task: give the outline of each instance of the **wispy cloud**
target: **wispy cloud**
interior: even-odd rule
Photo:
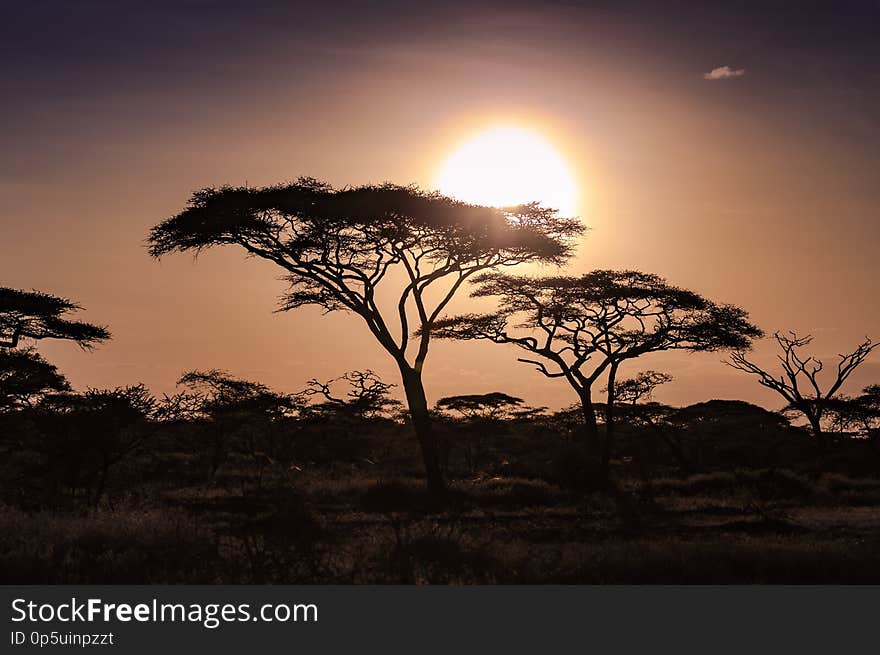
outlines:
[[[703,78],[707,80],[723,80],[736,78],[744,76],[746,73],[746,68],[734,69],[726,65],[712,69],[710,72],[704,74]]]

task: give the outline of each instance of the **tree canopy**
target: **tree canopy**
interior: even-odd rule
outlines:
[[[861,437],[876,439],[880,425],[880,385],[874,384],[864,388],[861,393],[855,396],[840,396],[830,399],[827,404],[826,412],[829,416],[832,427],[839,431],[854,431]]]
[[[348,371],[340,377],[323,382],[316,379],[309,380],[306,389],[296,395],[304,401],[314,401],[311,405],[305,408],[306,412],[319,416],[336,415],[340,413],[360,418],[380,417],[392,413],[401,407],[401,403],[390,396],[390,392],[396,385],[383,382],[376,373],[369,369],[364,371]],[[347,386],[344,396],[333,388]]]
[[[80,306],[68,299],[37,291],[26,291],[0,287],[0,347],[16,348],[22,338],[38,340],[50,338],[74,341],[87,350],[100,342],[111,338],[107,328],[68,318],[68,315],[80,309]]]
[[[478,419],[491,420],[509,417],[524,405],[523,399],[500,392],[491,392],[484,394],[472,394],[444,397],[437,401],[436,408],[442,411],[456,412],[465,418],[473,421]]]
[[[542,359],[521,358],[520,361],[533,364],[547,377],[564,377],[578,392],[588,390],[610,365],[651,352],[674,349],[709,351],[730,348],[744,348],[762,332],[747,320],[747,313],[738,307],[714,303],[693,292],[673,286],[657,275],[633,271],[597,270],[578,277],[535,277],[490,273],[476,277],[474,296],[492,296],[498,298],[499,309],[493,313],[464,315],[442,319],[434,327],[434,334],[441,338],[484,339],[503,344],[512,344]]]
[[[502,344],[512,344],[531,355],[518,360],[532,365],[548,378],[564,378],[579,396],[583,415],[583,439],[587,456],[601,485],[607,482],[613,433],[616,371],[622,363],[648,353],[667,350],[712,351],[727,348],[743,349],[762,331],[747,321],[747,313],[738,307],[716,304],[693,292],[673,286],[657,275],[635,271],[596,270],[578,277],[568,276],[529,277],[492,272],[476,276],[473,296],[490,296],[498,299],[499,310],[485,314],[472,314],[442,319],[434,325],[434,334],[440,338],[483,339]],[[592,396],[592,386],[606,371],[608,376],[605,435],[600,449],[596,413]]]
[[[666,373],[650,370],[640,372],[628,379],[616,381],[614,392],[616,401],[635,405],[642,400],[650,401],[656,388],[673,380],[672,376]],[[604,391],[608,391],[607,386]]]
[[[338,188],[311,178],[300,178],[292,183],[261,188],[237,187],[206,188],[193,194],[185,210],[154,227],[149,235],[150,253],[156,258],[175,251],[198,251],[218,245],[237,245],[253,256],[271,261],[283,270],[289,286],[280,303],[281,312],[313,304],[329,312],[343,310],[360,316],[381,346],[393,357],[400,371],[412,424],[422,450],[428,486],[438,498],[445,488],[439,464],[422,377],[434,323],[465,281],[487,269],[530,262],[563,263],[572,252],[572,240],[584,230],[579,220],[557,216],[556,211],[534,203],[501,209],[472,205],[414,187],[388,184]]]
[[[34,349],[0,349],[0,411],[7,409],[14,409],[31,406],[48,393],[69,391],[70,387],[64,376],[58,371],[56,367],[45,360]]]
[[[184,211],[154,227],[149,236],[150,252],[155,258],[174,251],[200,251],[211,246],[233,244],[244,248],[248,253],[272,261],[287,271],[290,288],[281,301],[282,311],[314,304],[328,311],[349,310],[361,316],[385,348],[403,357],[411,331],[407,307],[413,305],[421,325],[431,324],[463,281],[477,271],[499,265],[532,261],[563,262],[570,253],[569,239],[583,231],[578,220],[558,218],[553,211],[531,204],[504,210],[471,205],[412,187],[388,184],[338,188],[310,178],[301,178],[292,183],[256,189],[244,187],[207,188],[195,193]],[[389,320],[379,309],[375,291],[393,266],[405,271],[406,277],[397,302],[399,329],[392,331]],[[452,287],[430,308],[425,297],[425,288],[443,278],[452,278]],[[424,360],[424,342],[417,357]]]
[[[271,419],[276,419],[296,414],[302,408],[302,403],[292,395],[275,392],[264,384],[237,378],[222,370],[213,369],[204,371],[196,370],[184,373],[176,383],[185,389],[179,393],[164,398],[160,410],[161,418],[168,420],[215,419],[237,415],[254,416],[258,415]]]

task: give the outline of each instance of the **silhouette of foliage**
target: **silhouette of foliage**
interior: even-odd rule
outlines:
[[[615,392],[617,401],[634,405],[643,400],[651,400],[656,388],[673,380],[672,376],[666,373],[650,370],[637,373],[633,378],[617,381]],[[607,386],[603,391],[608,392]]]
[[[826,412],[829,416],[833,428],[839,431],[855,431],[859,436],[876,440],[880,434],[880,385],[869,385],[863,389],[861,394],[854,396],[840,396],[829,399],[826,408]]]
[[[732,465],[761,466],[777,466],[811,457],[811,447],[804,443],[802,430],[792,427],[783,415],[741,400],[723,400],[715,399],[680,408],[673,408],[663,419],[665,425],[672,428],[666,432],[686,455],[691,468],[701,468],[712,466],[730,469]]]
[[[245,411],[250,414],[260,413],[276,418],[292,415],[300,411],[302,404],[292,395],[274,392],[263,384],[234,377],[223,371],[214,369],[206,371],[195,370],[183,374],[176,384],[186,387],[184,391],[173,396],[166,396],[161,410],[163,418],[174,420],[180,420],[202,418],[215,418],[223,414]]]
[[[0,287],[0,347],[16,348],[22,338],[38,340],[45,339],[59,339],[76,341],[82,348],[89,349],[98,343],[110,338],[110,332],[104,327],[66,318],[68,314],[80,309],[78,305],[67,299],[36,291],[26,291]]]
[[[482,443],[487,431],[499,431],[504,421],[534,416],[541,411],[525,407],[523,399],[500,392],[492,392],[485,394],[475,394],[451,396],[439,399],[434,407],[437,412],[458,414],[460,424],[451,439],[447,435],[443,442],[443,449],[445,468],[449,468],[449,460],[453,446],[460,442],[462,447],[466,468],[470,474],[474,474],[478,466],[478,457],[482,449]]]
[[[523,399],[500,392],[492,392],[485,394],[475,394],[444,397],[437,401],[436,406],[437,410],[455,412],[468,420],[494,420],[512,417],[524,403]]]
[[[86,490],[89,502],[95,506],[103,497],[111,469],[137,449],[152,432],[149,422],[156,407],[155,400],[144,385],[133,385],[108,390],[90,389],[83,393],[63,393],[46,396],[38,406],[38,418],[41,430],[45,437],[44,448],[48,466],[58,482],[66,484],[73,493],[81,489]]]
[[[474,280],[477,286],[472,295],[498,297],[500,309],[493,313],[446,318],[436,323],[432,331],[438,338],[484,339],[501,344],[512,344],[539,358],[521,358],[547,377],[565,379],[580,397],[584,421],[584,441],[589,457],[597,457],[598,433],[592,390],[594,383],[607,371],[609,395],[605,440],[602,445],[600,477],[606,477],[611,444],[612,413],[616,370],[624,362],[648,353],[676,349],[694,351],[712,351],[730,348],[746,348],[762,331],[747,321],[747,313],[738,307],[716,304],[691,291],[672,286],[659,276],[637,271],[597,270],[579,277],[533,277],[491,273],[481,275]]]
[[[207,188],[195,193],[184,211],[154,227],[149,237],[151,255],[158,257],[174,251],[200,251],[208,247],[231,244],[283,268],[290,286],[281,303],[281,312],[315,304],[327,311],[347,310],[361,317],[374,337],[398,364],[413,425],[421,447],[428,486],[438,496],[443,494],[444,484],[437,460],[436,441],[432,433],[422,377],[433,324],[464,282],[485,269],[527,262],[563,262],[571,253],[571,240],[584,229],[577,220],[558,217],[555,212],[535,204],[499,209],[469,205],[438,194],[390,184],[336,189],[312,178],[301,178],[292,183],[258,189],[235,187]],[[379,309],[377,290],[397,284],[395,309],[390,312]],[[410,344],[413,325],[418,327],[419,340]]]
[[[308,382],[307,387],[299,396],[305,399],[323,398],[323,401],[309,408],[309,411],[321,414],[342,412],[357,417],[368,418],[386,415],[400,408],[402,403],[390,397],[389,393],[396,385],[385,383],[371,370],[350,371],[338,378],[323,382],[313,379]],[[344,397],[333,396],[333,387],[344,382],[348,387]]]
[[[44,359],[34,349],[1,349],[0,354],[0,411],[27,407],[31,407],[47,394],[70,391],[70,386],[65,377],[51,364]]]
[[[788,403],[784,411],[801,414],[809,423],[820,453],[824,453],[827,448],[827,436],[823,428],[823,420],[829,405],[849,377],[865,360],[878,345],[867,339],[856,347],[852,352],[839,354],[837,366],[829,385],[823,390],[819,378],[824,369],[824,363],[815,357],[801,355],[800,350],[812,342],[812,336],[800,337],[794,332],[785,333],[775,332],[774,337],[781,353],[777,355],[783,372],[777,377],[748,359],[745,353],[740,351],[733,354],[727,364],[732,367],[757,377],[759,384],[774,391],[783,397]]]
[[[224,371],[214,369],[205,371],[194,370],[183,374],[177,384],[185,388],[177,394],[163,397],[156,414],[162,420],[176,422],[192,422],[200,426],[208,459],[208,468],[212,477],[233,451],[260,461],[260,467],[289,459],[293,443],[285,429],[285,420],[297,416],[304,408],[303,400],[294,395],[275,392],[263,384],[234,377]]]

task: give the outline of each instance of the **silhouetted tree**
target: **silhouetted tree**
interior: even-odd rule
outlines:
[[[25,407],[31,407],[47,394],[69,391],[70,387],[66,379],[55,366],[49,363],[32,349],[1,349],[0,354],[0,411]]]
[[[615,400],[624,403],[635,405],[643,400],[651,400],[656,388],[673,380],[672,376],[666,373],[650,370],[637,373],[634,377],[616,382]],[[607,386],[604,391],[609,391]]]
[[[634,377],[615,382],[614,397],[609,394],[606,410],[606,431],[613,422],[616,411],[609,418],[608,409],[612,403],[619,404],[625,419],[633,424],[649,428],[653,434],[660,439],[671,453],[683,471],[690,471],[691,467],[689,460],[680,442],[670,428],[669,420],[676,412],[675,408],[652,401],[653,394],[656,388],[673,380],[672,376],[666,373],[650,370],[637,373]],[[650,486],[647,466],[643,454],[640,458],[640,465],[643,481]],[[609,387],[602,390],[608,393]]]
[[[104,494],[111,468],[137,449],[151,432],[148,420],[152,415],[156,405],[155,400],[144,385],[133,385],[109,390],[90,389],[84,393],[64,393],[47,396],[39,404],[40,421],[46,440],[46,452],[50,469],[56,471],[74,492],[83,486],[90,495],[90,504],[97,505]]]
[[[304,403],[294,395],[275,392],[263,384],[234,377],[224,371],[216,370],[190,371],[181,376],[177,383],[185,390],[171,396],[165,396],[158,409],[158,415],[162,420],[199,422],[208,427],[205,431],[209,439],[210,474],[215,474],[237,441],[240,448],[252,457],[260,459],[262,465],[286,457],[289,444],[283,438],[278,429],[284,419],[295,416],[303,409]]]
[[[167,414],[167,418],[180,419],[202,418],[215,416],[232,408],[237,410],[244,407],[276,417],[288,416],[299,411],[301,405],[294,396],[273,391],[264,384],[237,378],[222,370],[213,369],[205,371],[195,370],[183,374],[176,384],[185,387],[185,391],[176,396],[166,397],[167,408],[162,410]]]
[[[672,380],[672,377],[667,374],[654,371],[646,371],[638,374],[634,377],[621,381],[616,381],[614,374],[609,374],[608,383],[603,390],[607,396],[605,411],[605,423],[606,443],[612,443],[616,422],[617,402],[625,402],[630,416],[636,413],[635,407],[641,399],[650,399],[657,387]],[[650,416],[652,412],[644,410],[640,413]],[[609,372],[614,373],[613,364]],[[606,447],[606,450],[610,456],[610,450]]]
[[[610,408],[614,406],[616,370],[625,361],[653,352],[677,349],[692,351],[711,351],[730,348],[746,348],[761,331],[747,321],[747,313],[738,307],[716,304],[692,292],[672,286],[658,276],[636,271],[597,270],[579,277],[531,277],[489,273],[476,278],[477,287],[472,295],[498,297],[500,309],[494,313],[446,318],[436,323],[432,331],[440,338],[483,339],[502,344],[512,344],[540,358],[519,358],[523,362],[533,364],[545,377],[565,379],[579,396],[584,420],[583,439],[588,458],[597,460],[599,481],[607,479],[612,443],[610,431],[599,449],[597,423],[592,394],[593,384],[607,372]]]
[[[492,392],[484,394],[459,395],[442,398],[435,403],[435,410],[439,412],[457,414],[464,423],[456,436],[460,436],[463,443],[465,465],[471,474],[475,473],[477,468],[477,455],[481,447],[482,438],[489,431],[497,431],[501,421],[513,418],[521,411],[529,412],[530,408],[523,408],[523,399],[500,392]],[[452,444],[448,438],[443,442],[444,462],[447,467]]]
[[[107,328],[66,318],[67,315],[81,308],[78,305],[67,299],[36,291],[31,292],[0,287],[0,347],[9,348],[16,348],[22,338],[38,340],[45,339],[60,339],[76,341],[81,347],[88,349],[100,342],[111,338]]]
[[[862,437],[871,439],[876,444],[880,435],[880,385],[869,385],[863,389],[861,394],[854,396],[840,396],[830,399],[826,411],[830,416],[832,426],[839,431],[855,431]]]
[[[436,409],[440,411],[447,411],[456,412],[466,419],[474,421],[479,420],[488,421],[511,417],[523,404],[523,399],[499,392],[493,392],[485,394],[459,395],[442,398],[436,402]]]
[[[578,220],[558,218],[554,211],[531,204],[504,210],[468,205],[437,194],[389,184],[338,189],[313,179],[302,178],[291,184],[264,188],[208,188],[194,194],[186,210],[156,226],[149,236],[151,255],[158,257],[174,251],[199,251],[212,246],[232,244],[243,248],[249,254],[272,262],[286,271],[290,288],[282,301],[281,311],[314,304],[328,311],[345,310],[360,316],[379,344],[393,357],[399,369],[415,433],[419,440],[429,490],[436,496],[444,490],[422,377],[430,342],[431,327],[463,283],[481,270],[527,262],[562,262],[570,255],[569,240],[583,230]],[[380,291],[394,287],[392,309],[380,308]],[[418,339],[409,342],[414,325],[420,328]]]
[[[827,442],[822,423],[830,402],[840,390],[845,381],[878,345],[867,339],[849,354],[838,354],[838,366],[829,385],[824,391],[818,378],[824,369],[824,363],[812,356],[804,356],[798,351],[812,342],[812,336],[800,337],[793,331],[786,334],[777,331],[774,336],[781,353],[776,356],[782,367],[782,373],[777,377],[746,358],[745,352],[734,353],[727,364],[736,369],[757,376],[759,383],[781,395],[788,403],[786,410],[799,413],[805,417],[811,428],[820,455],[827,450]]]
[[[729,471],[732,466],[771,466],[788,465],[810,453],[812,445],[803,443],[803,431],[790,425],[789,421],[779,413],[739,400],[714,399],[681,408],[671,408],[661,416],[659,424],[673,441],[667,442],[671,449],[676,443],[694,469],[701,469],[711,465]],[[651,403],[641,406],[650,409]]]
[[[324,400],[313,407],[313,411],[349,414],[356,418],[369,418],[384,415],[399,408],[402,404],[390,396],[390,392],[396,385],[385,383],[371,370],[349,371],[339,378],[323,382],[313,379],[307,383],[307,388],[299,395],[305,399],[319,398]],[[345,382],[348,388],[344,397],[334,396],[333,387]]]

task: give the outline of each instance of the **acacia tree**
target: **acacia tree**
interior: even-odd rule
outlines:
[[[312,405],[313,410],[320,414],[341,412],[357,418],[368,418],[380,416],[399,409],[402,403],[390,397],[390,392],[396,385],[383,382],[379,376],[371,370],[361,371],[350,371],[338,378],[322,382],[316,379],[309,380],[306,389],[297,395],[304,399],[321,399],[317,405]],[[344,382],[348,387],[344,396],[338,394],[333,388]]]
[[[597,472],[600,482],[607,479],[612,444],[610,431],[600,445],[592,391],[593,385],[607,372],[609,410],[614,406],[616,372],[622,363],[648,353],[676,349],[692,351],[712,351],[729,348],[746,348],[761,331],[747,320],[747,313],[738,307],[716,304],[691,291],[672,286],[659,276],[637,271],[597,270],[579,277],[531,277],[492,273],[484,274],[474,279],[477,286],[472,295],[498,297],[500,309],[493,313],[452,317],[437,322],[433,329],[436,337],[460,339],[484,339],[501,344],[512,344],[532,355],[518,360],[532,365],[547,377],[564,379],[576,392],[580,400],[583,419],[583,440],[588,458],[598,460]],[[609,426],[613,420],[613,411],[609,411]]]
[[[487,432],[497,430],[499,423],[523,414],[532,414],[536,411],[523,406],[523,399],[500,392],[491,392],[484,394],[472,394],[444,397],[437,401],[435,410],[444,414],[453,413],[458,415],[464,424],[456,440],[462,442],[466,468],[472,475],[477,470],[477,458],[482,446],[482,439]],[[444,442],[444,459],[447,466],[452,444],[448,440]]]
[[[650,370],[640,372],[631,378],[616,382],[616,400],[634,406],[642,400],[651,400],[654,392],[658,387],[672,381],[673,377],[666,373]],[[607,386],[605,392],[609,391]]]
[[[154,227],[149,236],[150,252],[155,258],[174,251],[200,251],[211,246],[238,245],[250,255],[273,262],[284,270],[290,287],[280,303],[282,312],[313,304],[329,311],[349,311],[360,317],[379,344],[391,355],[399,369],[412,423],[421,448],[429,492],[441,496],[445,487],[440,468],[422,378],[434,323],[466,279],[483,270],[527,262],[563,262],[570,254],[570,239],[583,231],[579,221],[557,217],[555,211],[531,204],[505,210],[469,205],[437,194],[391,184],[338,189],[307,177],[293,183],[265,188],[208,188],[195,193],[184,211]],[[385,298],[394,296],[389,308],[380,306],[380,296]],[[410,342],[414,327],[420,336]]]
[[[524,403],[523,399],[500,392],[492,392],[484,394],[475,394],[451,396],[442,398],[435,405],[436,409],[442,411],[456,412],[469,421],[493,421],[514,416]]]
[[[786,410],[801,413],[810,425],[818,450],[822,455],[827,449],[827,440],[822,423],[834,398],[853,371],[858,368],[878,345],[867,338],[851,352],[839,354],[837,367],[828,387],[823,390],[819,378],[825,369],[824,362],[812,356],[804,356],[799,351],[812,342],[812,336],[799,337],[795,332],[784,333],[776,332],[774,337],[781,352],[777,356],[783,371],[777,376],[765,370],[747,358],[745,352],[735,352],[727,363],[731,367],[756,376],[759,384],[774,391],[783,397],[788,403]]]
[[[97,506],[103,497],[111,469],[137,450],[153,432],[149,423],[156,406],[155,400],[144,385],[139,384],[111,389],[90,389],[83,393],[62,393],[45,396],[38,406],[39,420],[44,436],[48,468],[65,481],[74,495],[80,487],[86,490],[92,504]]]
[[[89,349],[98,343],[111,338],[107,328],[67,318],[67,316],[81,308],[77,304],[67,299],[36,291],[26,291],[0,287],[0,347],[9,348],[16,348],[22,338],[38,340],[50,338],[76,341],[82,348]]]
[[[653,393],[659,387],[675,379],[667,373],[650,370],[639,372],[633,377],[617,381],[613,393],[613,398],[609,398],[609,407],[612,401],[623,406],[626,419],[649,428],[664,444],[672,454],[683,471],[691,471],[691,465],[681,442],[669,432],[669,419],[676,413],[677,409],[652,401]],[[609,421],[606,417],[606,430],[613,425],[613,418]],[[642,461],[643,476],[647,479],[647,472]],[[607,387],[603,390],[608,393]]]
[[[867,438],[876,444],[880,435],[880,385],[875,384],[865,387],[858,396],[839,396],[832,399],[826,410],[829,415],[832,426],[837,430],[854,430],[863,438]]]
[[[225,371],[214,369],[189,371],[183,374],[177,383],[183,390],[171,396],[165,395],[156,412],[157,418],[167,421],[191,421],[203,427],[208,440],[210,473],[213,477],[235,446],[252,456],[261,453],[273,461],[285,455],[291,445],[280,433],[285,419],[299,415],[305,404],[295,395],[279,393],[260,383],[234,377]],[[259,461],[264,465],[266,458],[261,456]]]
[[[45,360],[34,349],[1,349],[0,354],[0,411],[32,407],[37,402],[48,394],[70,391],[69,383],[56,367]]]

